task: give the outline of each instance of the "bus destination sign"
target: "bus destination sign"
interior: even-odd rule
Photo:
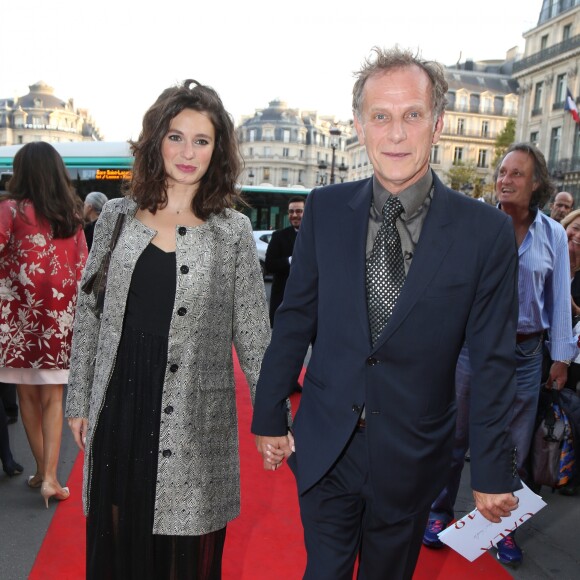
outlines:
[[[95,178],[98,180],[110,180],[114,181],[121,180],[131,180],[132,174],[132,170],[128,169],[97,169]]]

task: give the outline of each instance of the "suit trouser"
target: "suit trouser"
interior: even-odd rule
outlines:
[[[0,397],[5,410],[8,416],[18,416],[18,407],[16,393],[16,386],[13,384],[4,383],[0,383]]]
[[[428,515],[428,507],[418,515],[403,521],[392,524],[385,522],[376,506],[369,483],[368,462],[364,429],[356,431],[334,466],[315,486],[299,497],[300,508],[307,554],[307,564],[304,580],[351,580],[356,559],[359,555],[358,578],[362,580],[384,580],[411,579],[418,558],[423,534]],[[417,498],[409,498],[409,503],[415,505]]]

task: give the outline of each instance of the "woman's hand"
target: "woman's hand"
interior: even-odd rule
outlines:
[[[86,435],[88,428],[88,418],[68,418],[68,424],[73,434],[74,439],[77,445],[81,451],[85,452]]]

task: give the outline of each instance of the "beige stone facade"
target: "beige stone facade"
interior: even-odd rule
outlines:
[[[54,95],[54,89],[42,81],[29,86],[29,93],[21,97],[11,98],[0,98],[0,145],[24,144],[35,141],[56,142],[98,140],[102,139],[98,129],[86,110],[75,108],[73,99],[63,100]]]
[[[337,183],[346,176],[349,155],[345,149],[347,141],[352,132],[352,122],[342,122],[330,116],[323,116],[314,111],[303,111],[289,107],[285,102],[278,100],[270,101],[268,108],[255,110],[254,115],[242,117],[237,129],[241,151],[245,164],[245,169],[240,180],[243,185],[257,185],[266,184],[278,187],[303,187],[309,189],[323,183],[330,183],[334,158],[334,178]]]
[[[580,127],[566,108],[567,89],[576,101],[580,103],[580,0],[563,0],[559,2],[544,0],[537,26],[524,33],[525,47],[523,58],[515,64],[513,74],[520,84],[520,100],[516,131],[516,140],[534,142],[545,155],[552,176],[559,190],[568,190],[580,201]]]

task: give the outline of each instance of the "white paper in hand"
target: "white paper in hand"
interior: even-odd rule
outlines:
[[[474,560],[484,553],[528,520],[546,505],[542,498],[531,491],[524,483],[523,488],[513,493],[519,498],[519,506],[509,517],[503,518],[500,523],[493,523],[484,518],[477,510],[471,512],[438,534],[439,539],[470,561]]]

